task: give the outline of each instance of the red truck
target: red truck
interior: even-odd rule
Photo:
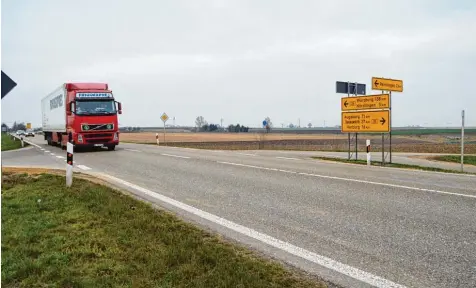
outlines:
[[[47,141],[48,145],[59,146],[65,149],[71,133],[73,143],[75,148],[88,147],[106,147],[110,150],[114,150],[119,143],[119,139],[118,114],[122,114],[122,107],[121,103],[114,100],[113,94],[106,83],[65,83],[56,89],[41,100],[42,104],[42,126],[45,140]]]

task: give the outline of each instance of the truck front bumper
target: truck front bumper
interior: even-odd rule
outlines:
[[[119,132],[111,132],[103,133],[97,132],[99,133],[79,133],[73,136],[74,138],[74,142],[75,146],[80,147],[104,147],[117,146],[119,143]]]

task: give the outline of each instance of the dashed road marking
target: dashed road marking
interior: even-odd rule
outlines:
[[[78,165],[75,167],[77,167],[83,170],[90,170],[93,169],[89,167],[84,165]]]
[[[279,159],[292,160],[301,160],[301,159],[289,157],[282,157],[278,156],[275,158]]]
[[[217,161],[217,163],[228,165],[245,167],[250,168],[263,170],[283,172],[284,173],[296,174],[298,175],[314,177],[344,181],[360,183],[398,188],[418,191],[425,192],[442,194],[472,198],[476,199],[476,195],[466,194],[451,192],[437,190],[433,189],[421,188],[409,186],[387,183],[347,178],[332,176],[316,174],[284,170],[273,168],[236,163],[228,162]]]
[[[160,155],[170,157],[180,158],[189,159],[192,157],[184,156],[177,155],[167,154],[164,153]]]
[[[141,152],[143,151],[132,149],[123,149],[130,152]]]
[[[238,154],[248,156],[257,156],[257,154],[243,153],[236,153]]]
[[[63,156],[56,156],[56,158],[62,159],[66,158]]]

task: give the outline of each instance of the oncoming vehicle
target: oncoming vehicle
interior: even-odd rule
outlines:
[[[119,143],[118,118],[118,114],[122,114],[121,103],[115,101],[113,94],[106,83],[65,83],[48,95],[42,99],[42,130],[44,134],[44,138],[49,145],[66,147],[70,137],[75,148],[88,147],[106,147],[110,150],[114,150]]]
[[[21,136],[25,135],[25,131],[23,130],[17,130],[16,133],[16,135]]]
[[[35,135],[33,130],[31,129],[27,129],[25,135],[27,137],[34,137]]]

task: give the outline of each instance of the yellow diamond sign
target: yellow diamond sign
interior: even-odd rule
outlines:
[[[165,123],[169,118],[169,116],[165,113],[163,113],[160,118],[161,118],[161,120]]]

